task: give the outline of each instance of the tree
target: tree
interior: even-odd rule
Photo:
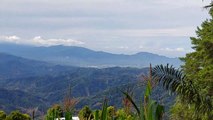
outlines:
[[[18,111],[12,111],[6,118],[6,120],[31,120],[30,116],[27,114],[23,114]]]
[[[137,113],[138,119],[141,120],[161,120],[163,116],[164,111],[164,107],[157,102],[155,100],[151,99],[151,93],[153,88],[155,84],[153,80],[152,73],[152,68],[150,63],[150,72],[149,76],[143,76],[144,80],[148,81],[147,82],[146,88],[144,96],[144,101],[143,105],[141,102],[140,106],[137,105],[132,98],[128,93],[124,92],[123,93],[130,102],[135,109]]]
[[[172,109],[173,113],[172,118],[174,118],[174,116],[176,116],[177,120],[180,119],[188,120],[193,119],[199,119],[208,117],[211,118],[212,108],[212,103],[210,99],[204,95],[202,93],[201,95],[199,89],[196,85],[195,87],[194,81],[188,80],[185,74],[180,70],[176,69],[172,66],[166,65],[168,66],[158,65],[153,70],[153,79],[155,79],[158,83],[162,83],[165,88],[171,92],[175,93],[179,96],[176,98],[176,102]],[[189,115],[190,117],[189,113],[193,115],[190,116],[192,116],[190,119]],[[180,115],[173,115],[177,113]],[[188,112],[188,114],[184,114],[187,112]]]
[[[5,112],[0,110],[0,120],[4,120],[6,117],[6,113]]]
[[[198,37],[191,37],[191,41],[193,46],[194,52],[190,53],[189,52],[186,56],[186,57],[180,59],[186,63],[181,67],[183,68],[183,72],[186,74],[186,78],[190,81],[194,81],[193,82],[197,89],[198,87],[199,94],[201,94],[205,99],[209,99],[209,102],[210,100],[212,106],[213,102],[213,10],[212,6],[213,4],[212,2],[210,8],[209,13],[211,18],[209,19],[208,19],[201,24],[201,27],[198,27],[196,32],[197,36]],[[213,117],[213,112],[209,113],[208,113],[209,118],[212,117]],[[204,118],[203,115],[202,118]]]
[[[164,67],[162,66],[158,66],[154,68],[154,75],[158,81],[162,81],[165,88],[173,92],[177,93],[178,97],[177,96],[176,102],[171,111],[173,112],[172,117],[174,119],[202,119],[204,120],[213,118],[212,103],[213,105],[213,48],[213,9],[211,6],[209,12],[211,18],[203,22],[199,28],[198,26],[196,33],[198,37],[191,37],[192,47],[194,51],[185,55],[187,56],[180,59],[185,63],[182,67],[182,71],[174,69],[171,65],[170,68],[168,65]]]
[[[196,32],[197,36],[198,37],[191,37],[191,42],[192,40],[193,47],[192,47],[195,51],[186,55],[186,57],[180,59],[186,63],[182,66],[184,72],[186,75],[187,79],[194,81],[197,86],[201,87],[201,91],[203,95],[204,94],[211,96],[213,95],[213,18],[213,8],[211,8],[209,12],[211,19],[207,20],[202,23],[201,27],[198,27]]]
[[[46,120],[55,120],[55,118],[59,118],[63,116],[63,111],[61,107],[59,106],[61,105],[56,104],[52,106],[52,107],[48,109],[47,114],[45,117],[46,117]]]
[[[107,108],[107,120],[113,120],[115,116],[115,107],[114,106],[110,106],[108,107]]]
[[[85,106],[85,107],[81,109],[78,115],[78,116],[80,119],[81,120],[92,120],[94,117],[92,113],[92,112],[88,106]]]

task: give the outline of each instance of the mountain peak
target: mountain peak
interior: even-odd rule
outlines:
[[[91,50],[87,48],[74,46],[67,46],[59,45],[47,47],[16,47],[15,45],[7,47],[1,47],[1,43],[0,45],[0,52],[2,52],[10,54],[17,56],[21,56],[21,57],[30,59],[43,61],[61,65],[66,65],[77,66],[86,67],[90,66],[105,67],[117,66],[124,67],[147,67],[151,62],[153,65],[162,64],[167,64],[167,63],[171,64],[175,66],[179,66],[180,64],[180,60],[176,58],[170,58],[147,52],[141,52],[131,55],[115,54],[104,52]]]

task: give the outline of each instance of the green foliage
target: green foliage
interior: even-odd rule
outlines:
[[[7,116],[5,112],[0,110],[0,120],[4,120],[6,117]]]
[[[191,37],[191,41],[193,45],[192,47],[194,50],[193,52],[186,54],[186,57],[180,59],[185,63],[182,67],[183,72],[174,69],[172,66],[170,68],[168,65],[164,67],[162,66],[157,66],[154,70],[154,74],[158,80],[162,82],[165,88],[169,90],[178,94],[178,99],[177,97],[176,103],[172,109],[172,119],[209,119],[213,118],[213,106],[212,108],[213,100],[213,9],[211,6],[209,13],[212,18],[208,19],[201,24],[201,27],[198,27],[196,33],[198,37]],[[179,106],[183,106],[182,108]]]
[[[145,98],[144,101],[144,119],[142,115],[141,118],[141,119],[148,120],[158,120],[162,119],[162,116],[164,112],[164,108],[163,106],[159,104],[155,101],[150,98],[151,92],[152,90],[151,81],[148,81],[146,89],[146,93],[144,97]]]
[[[162,116],[164,112],[164,107],[156,102],[157,101],[152,100],[150,97],[152,89],[151,82],[152,81],[148,80],[145,93],[144,98],[144,104],[141,104],[139,108],[136,103],[133,101],[132,97],[128,95],[128,93],[123,92],[123,93],[126,97],[130,101],[137,112],[138,118],[140,120],[161,120],[162,118]]]
[[[113,120],[115,116],[115,111],[116,113],[115,108],[114,106],[110,106],[108,107],[107,108],[107,120]]]
[[[5,120],[31,120],[30,116],[26,114],[23,114],[18,111],[12,111],[6,118]]]
[[[118,110],[117,110],[115,119],[118,120],[124,120],[128,117],[127,114],[126,114],[124,109],[120,109]]]
[[[72,112],[71,111],[67,111],[66,113],[65,111],[65,119],[68,120],[72,120]]]
[[[108,114],[107,108],[108,104],[107,106],[107,100],[105,99],[103,103],[102,109],[101,120],[107,120],[107,112]]]
[[[100,111],[101,110],[97,110],[94,112],[95,120],[135,120],[135,116],[134,118],[133,116],[126,113],[124,109],[119,109],[117,112],[114,107],[115,106],[109,106],[108,108],[107,104],[107,100],[105,99],[103,103],[102,110]]]
[[[86,106],[82,108],[79,112],[78,116],[80,120],[92,120],[94,117],[92,113],[92,112],[88,106]]]
[[[178,104],[186,104],[186,106],[190,106],[190,111],[194,111],[194,115],[192,116],[196,116],[190,119],[195,119],[204,118],[206,114],[210,115],[212,111],[212,104],[208,97],[207,98],[205,94],[201,94],[199,88],[194,83],[195,81],[188,80],[186,76],[183,73],[183,72],[173,67],[168,65],[167,66],[159,65],[161,66],[156,66],[153,70],[153,76],[156,81],[161,82],[166,89],[172,92],[177,93],[178,97],[179,98],[175,101],[177,102],[181,102]],[[187,110],[186,108],[185,111]],[[184,111],[179,111],[182,112]]]
[[[174,113],[170,115],[170,119],[173,120],[177,120],[181,119],[188,120],[192,120],[192,118],[197,119],[195,113],[194,115],[195,107],[194,105],[189,105],[191,106],[184,104],[183,104],[177,99],[176,103],[174,105],[170,110],[171,113]],[[199,120],[208,120],[207,116],[203,116],[202,118],[199,118]]]
[[[212,89],[213,91],[213,53],[213,18],[212,20],[213,14],[213,8],[211,8],[209,12],[211,17],[212,18],[205,21],[201,24],[201,27],[198,27],[196,32],[197,36],[198,37],[191,37],[191,41],[193,45],[194,52],[190,53],[189,53],[185,56],[187,57],[181,58],[185,63],[182,67],[184,72],[185,73],[188,80],[192,80],[199,88],[200,86],[200,92],[203,94],[210,96],[212,96],[213,94]]]
[[[107,100],[104,100],[102,108],[102,110],[95,110],[95,112],[93,113],[95,117],[94,119],[97,120],[114,120],[115,118],[116,111],[114,107],[115,106],[109,106],[108,108],[107,104]]]
[[[96,117],[93,119],[98,120],[100,119],[100,112],[102,111],[96,110],[95,111],[94,116]]]
[[[55,118],[59,118],[63,116],[63,111],[61,107],[59,106],[61,105],[56,104],[54,105],[50,108],[48,109],[47,114],[45,117],[46,120],[55,120]]]

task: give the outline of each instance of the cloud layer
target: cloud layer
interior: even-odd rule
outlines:
[[[85,44],[84,42],[76,40],[70,39],[55,39],[57,38],[51,39],[53,38],[49,39],[45,39],[40,36],[37,36],[31,39],[24,39],[14,35],[12,36],[0,36],[0,42],[9,43],[23,44],[28,45],[43,46],[47,46],[62,45],[67,46],[80,45]]]
[[[21,44],[42,45],[46,46],[62,44],[63,45],[78,45],[90,48],[96,50],[101,50],[116,53],[121,53],[130,54],[143,51],[153,52],[164,55],[175,57],[184,55],[191,48],[189,37],[191,36],[195,36],[196,27],[200,25],[202,21],[208,18],[208,11],[202,8],[202,7],[211,1],[191,0],[181,0],[177,1],[171,0],[50,0],[6,0],[2,0],[0,6],[0,25],[1,41],[11,42]],[[182,48],[185,50],[174,50],[178,48]]]

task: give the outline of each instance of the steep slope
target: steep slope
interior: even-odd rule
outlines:
[[[43,110],[46,110],[49,105],[48,105],[47,101],[40,97],[35,96],[31,94],[24,92],[20,90],[9,90],[1,88],[0,89],[0,109],[5,111],[9,113],[11,110],[15,110],[19,109],[19,110],[27,112],[30,109],[34,108],[38,108],[38,111],[42,112],[46,112]]]
[[[56,103],[62,103],[64,98],[70,87],[72,88],[72,96],[78,99],[79,101],[76,107],[78,109],[82,108],[83,106],[88,105],[93,108],[100,108],[102,102],[104,98],[108,98],[109,104],[118,107],[122,107],[122,100],[123,96],[120,90],[124,90],[131,89],[134,93],[136,99],[142,98],[145,87],[144,81],[141,81],[140,74],[146,74],[148,70],[146,69],[126,68],[114,67],[112,68],[99,69],[93,68],[81,68],[71,72],[67,71],[62,74],[54,75],[48,75],[37,77],[29,77],[25,78],[9,79],[1,85],[0,83],[0,88],[11,90],[16,90],[21,91],[28,94],[23,95],[18,99],[23,99],[29,97],[24,95],[30,94],[45,100],[45,106],[49,106]],[[166,92],[159,87],[154,91],[153,97],[157,100],[162,100],[166,95],[165,104],[168,106],[173,100],[167,96]],[[20,103],[20,106],[23,106],[23,108],[27,109],[30,107],[24,106],[24,103]],[[17,104],[12,104],[15,106]],[[4,100],[4,98],[0,98]]]
[[[145,67],[149,65],[150,62],[154,65],[159,64],[165,64],[169,63],[173,65],[178,67],[181,63],[179,59],[177,58],[170,58],[163,56],[158,56],[160,55],[145,52],[141,52],[133,55],[115,54],[108,53],[100,51],[95,51],[85,48],[73,46],[64,46],[58,45],[60,46],[43,47],[39,47],[27,46],[11,44],[0,44],[0,52],[3,52],[19,56],[36,60],[40,60],[57,64],[66,65],[78,66],[87,67],[95,66],[96,67],[110,67],[117,66],[128,67],[126,66],[133,67]]]

